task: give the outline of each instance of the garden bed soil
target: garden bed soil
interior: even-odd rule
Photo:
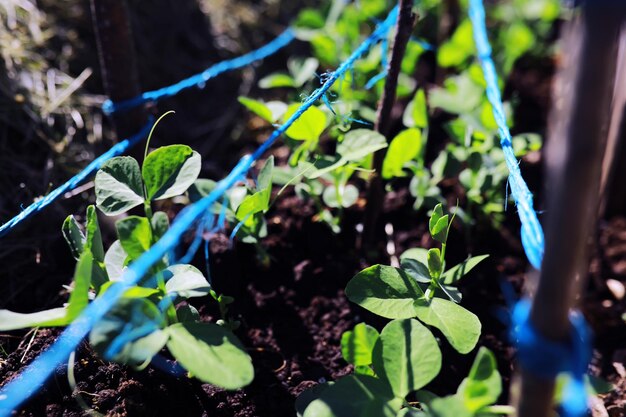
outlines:
[[[99,413],[115,416],[175,416],[246,417],[293,416],[295,398],[302,391],[322,381],[335,379],[350,372],[352,368],[341,358],[340,337],[344,331],[363,321],[381,329],[386,321],[349,302],[342,291],[348,280],[361,269],[371,264],[372,260],[365,261],[355,249],[355,220],[361,218],[360,208],[347,212],[341,235],[333,235],[325,225],[313,221],[314,209],[293,196],[281,196],[269,218],[269,236],[264,243],[273,261],[266,269],[258,263],[252,246],[241,244],[232,245],[224,235],[216,235],[211,242],[212,279],[216,290],[235,297],[230,313],[243,323],[236,332],[252,355],[256,374],[253,383],[240,391],[228,392],[186,377],[178,377],[150,367],[141,372],[100,360],[84,341],[77,352],[75,364],[77,391],[73,394],[68,385],[66,367],[60,367],[42,390],[28,401],[18,415],[31,416],[81,416],[86,414],[75,398],[79,394],[87,404]],[[465,241],[461,226],[457,223],[450,236],[449,262],[465,259],[468,244],[473,254],[490,253],[490,258],[472,272],[462,284],[463,305],[481,318],[483,329],[480,343],[496,352],[499,369],[508,388],[513,367],[513,351],[506,338],[506,327],[498,318],[506,307],[499,288],[505,281],[520,291],[527,266],[517,240],[507,237],[516,226],[510,224],[499,232],[476,231],[471,242]],[[620,313],[624,311],[624,299],[618,301],[606,288],[602,277],[610,276],[622,283],[626,282],[626,220],[618,219],[599,228],[599,247],[592,263],[589,290],[581,303],[597,336],[592,373],[603,375],[616,384],[616,390],[603,398],[610,417],[624,416],[625,391],[626,329]],[[412,247],[430,245],[424,216],[414,212],[406,189],[388,194],[383,221],[394,221],[395,232],[392,238],[399,252]],[[34,334],[14,333],[1,336],[3,347],[9,354],[2,362],[0,377],[6,383],[55,340],[61,330],[43,329]],[[440,395],[453,392],[469,369],[474,355],[459,355],[442,340],[444,362],[441,373],[428,388]],[[195,303],[205,320],[215,321],[217,309],[210,299]],[[377,255],[378,261],[388,263],[390,258],[382,247]],[[508,390],[504,390],[501,402],[508,401]],[[52,294],[59,289],[50,287]]]

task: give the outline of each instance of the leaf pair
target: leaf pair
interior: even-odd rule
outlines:
[[[200,172],[201,164],[200,155],[189,147],[184,145],[172,145],[159,148],[147,156],[140,171],[138,161],[131,157],[125,156],[113,158],[106,162],[97,173],[95,180],[96,203],[99,209],[111,216],[123,213],[147,201],[158,200],[173,197],[184,193],[195,180]]]
[[[421,388],[431,381],[439,372],[441,365],[441,354],[437,342],[428,329],[415,320],[406,319],[391,321],[379,335],[375,329],[364,324],[357,325],[352,332],[345,332],[342,338],[342,352],[345,358],[359,369],[373,367],[367,374],[363,372],[345,377],[310,396],[306,396],[297,403],[299,414],[306,417],[379,416],[396,416],[406,395]]]
[[[432,394],[424,392],[420,399],[426,416],[439,417],[471,417],[483,414],[486,407],[495,404],[502,391],[502,384],[493,353],[486,348],[481,347],[478,352],[468,376],[463,380],[455,394],[440,398]]]
[[[402,319],[416,317],[421,321],[439,329],[454,348],[462,353],[467,353],[473,349],[477,342],[480,334],[481,326],[479,319],[472,313],[453,302],[436,297],[431,300],[425,300],[424,293],[417,280],[408,274],[405,270],[381,265],[376,265],[362,271],[354,277],[348,284],[345,291],[349,300],[378,315],[392,319]],[[424,274],[426,267],[422,266],[416,271],[422,279],[430,281],[430,277]]]
[[[210,323],[196,323],[197,317],[193,313],[187,316],[191,321],[186,321],[184,313],[180,315],[181,322],[166,326],[164,317],[155,304],[144,298],[124,298],[101,320],[95,325],[89,336],[90,342],[97,352],[105,358],[141,368],[145,367],[158,352],[166,346],[177,361],[194,376],[203,381],[227,389],[238,389],[250,383],[255,375],[250,357],[234,334],[221,326]],[[188,305],[178,310],[191,310]]]

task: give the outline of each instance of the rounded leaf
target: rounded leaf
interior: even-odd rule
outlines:
[[[95,183],[96,204],[99,209],[106,214],[111,216],[123,213],[134,207],[144,203],[143,186],[139,164],[133,157],[123,156],[113,158],[103,164],[96,174]]]
[[[210,323],[195,323],[187,322],[174,324],[166,329],[170,337],[167,347],[178,362],[194,376],[203,381],[226,389],[233,390],[248,385],[254,377],[254,369],[250,357],[234,334],[220,326]]]
[[[477,316],[466,309],[450,301],[437,297],[432,299],[429,303],[418,301],[415,306],[415,311],[419,320],[440,330],[453,347],[459,352],[464,354],[469,352],[475,347],[481,332],[481,323]]]
[[[422,150],[423,142],[421,131],[415,128],[410,128],[399,133],[391,142],[383,163],[382,174],[383,178],[388,179],[395,177],[400,177],[405,176],[403,169],[405,164],[418,156]]]
[[[295,140],[314,141],[318,140],[320,136],[326,127],[327,117],[325,113],[318,108],[313,106],[308,109],[286,130],[285,134],[290,138]],[[291,104],[288,108],[283,118],[286,122],[300,107],[300,104]]]
[[[208,294],[211,288],[210,284],[204,276],[198,269],[191,265],[181,264],[176,265],[172,265],[165,270],[165,279],[167,279],[165,286],[168,294],[172,294],[174,293],[183,298],[198,297],[204,296]]]
[[[341,347],[342,355],[346,361],[356,366],[369,366],[372,362],[372,351],[376,342],[379,337],[378,331],[374,328],[364,323],[360,323],[355,326],[353,330],[344,332],[341,339]]]
[[[361,375],[349,375],[340,379],[330,386],[323,390],[319,398],[314,400],[309,404],[304,412],[303,417],[395,417],[402,405],[401,400],[394,397],[390,387],[385,381],[371,376]]]
[[[159,148],[148,155],[145,160],[142,169],[142,174],[146,187],[147,198],[150,200],[158,200],[173,197],[184,193],[197,178],[200,172],[201,166],[201,158],[199,154],[186,145],[171,145]]]
[[[349,300],[374,313],[387,318],[406,318],[415,317],[414,301],[424,295],[416,281],[405,272],[393,267],[381,265],[375,265],[360,272],[347,284],[345,292]]]
[[[404,398],[408,393],[418,390],[434,379],[440,371],[441,365],[441,352],[435,338],[427,328],[416,320],[412,319],[394,320],[385,326],[375,347],[372,358],[375,372],[382,378],[387,379],[397,397]]]

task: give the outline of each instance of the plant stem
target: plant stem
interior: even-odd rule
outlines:
[[[374,129],[387,138],[391,123],[391,113],[396,97],[396,91],[398,83],[398,78],[401,68],[401,64],[416,18],[412,11],[413,0],[399,0],[399,11],[394,41],[388,66],[384,90],[377,109],[377,118]],[[381,172],[385,153],[383,149],[375,153],[373,159],[373,167],[375,171],[369,184],[367,195],[367,204],[365,212],[362,246],[366,247],[371,245],[374,239],[379,216],[382,209],[384,194]]]

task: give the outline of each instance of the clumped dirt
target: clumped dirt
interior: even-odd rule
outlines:
[[[293,402],[299,393],[321,381],[336,379],[352,370],[342,359],[339,346],[341,333],[362,320],[380,329],[387,322],[350,303],[342,292],[347,282],[356,272],[372,262],[363,260],[355,249],[354,223],[361,217],[360,209],[348,211],[343,225],[344,233],[334,236],[327,227],[312,220],[313,208],[292,196],[279,198],[275,211],[269,215],[269,237],[265,243],[273,262],[266,269],[260,265],[251,246],[236,243],[232,249],[226,237],[219,234],[211,243],[212,277],[217,290],[236,297],[230,313],[243,323],[236,333],[248,348],[254,362],[256,375],[252,385],[234,392],[228,392],[186,377],[177,377],[151,367],[141,372],[100,360],[84,342],[76,354],[75,371],[78,391],[72,394],[67,381],[66,367],[60,367],[44,388],[27,403],[17,415],[32,416],[83,416],[84,412],[76,398],[77,394],[93,409],[106,415],[125,416],[173,416],[259,417],[294,415]],[[610,417],[624,416],[625,362],[624,301],[615,301],[606,287],[600,288],[604,268],[624,283],[626,275],[621,267],[626,258],[615,253],[626,244],[626,220],[618,219],[600,228],[600,246],[592,264],[590,284],[582,305],[596,333],[596,347],[592,372],[607,377],[618,388],[604,397]],[[464,306],[479,315],[483,324],[481,343],[496,352],[500,371],[508,385],[513,368],[512,349],[506,340],[506,327],[498,318],[505,305],[499,288],[504,281],[519,290],[523,284],[526,265],[519,246],[504,234],[486,233],[474,235],[472,242],[473,254],[490,253],[491,257],[471,274],[461,286]],[[407,193],[389,194],[384,221],[395,219],[394,240],[399,252],[410,247],[433,244],[426,235],[425,217],[413,213]],[[39,330],[34,338],[4,335],[3,348],[11,352],[1,365],[0,379],[7,382],[56,338],[61,330]],[[452,393],[468,370],[473,357],[456,353],[442,338],[444,364],[441,374],[428,388],[439,394]],[[466,257],[464,236],[458,224],[450,238],[450,263]],[[216,320],[216,305],[195,303],[205,320]],[[378,255],[381,262],[389,262],[383,250]],[[506,391],[500,401],[508,401]]]

